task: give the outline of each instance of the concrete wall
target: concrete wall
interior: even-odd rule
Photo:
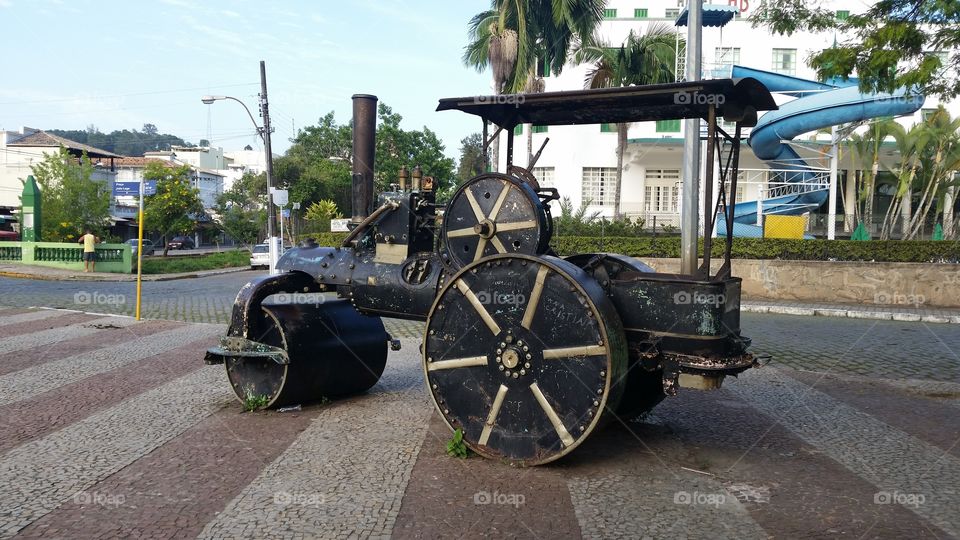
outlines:
[[[83,270],[84,266],[82,259],[82,245],[70,243],[38,242],[0,242],[0,262],[44,266],[63,269],[78,270]],[[125,244],[100,243],[95,246],[98,256],[96,267],[97,272],[126,273],[131,273],[132,263],[131,245]]]
[[[851,303],[863,305],[915,307],[960,307],[960,264],[895,263],[759,260],[733,260],[733,274],[743,279],[743,299],[802,301],[829,303]],[[679,259],[639,258],[659,272],[678,272]],[[719,264],[713,266],[714,272]]]

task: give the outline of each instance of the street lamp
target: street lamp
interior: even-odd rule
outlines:
[[[231,100],[241,104],[247,113],[257,131],[264,143],[267,192],[267,240],[269,251],[269,269],[271,274],[276,272],[276,265],[279,254],[279,239],[275,237],[276,221],[276,214],[272,199],[273,195],[272,182],[273,173],[271,139],[271,132],[267,93],[265,70],[265,63],[261,60],[260,65],[261,84],[260,103],[261,112],[263,119],[263,127],[258,125],[250,110],[243,101],[231,96],[218,96],[206,95],[201,98],[202,103],[210,105],[219,100]]]

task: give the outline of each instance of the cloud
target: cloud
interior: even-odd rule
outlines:
[[[196,6],[185,0],[159,0],[163,3],[173,6],[192,9]]]
[[[13,6],[13,3],[9,0],[0,0],[0,8],[8,8]]]
[[[240,14],[234,11],[228,10],[222,10],[221,13],[225,16],[233,18],[239,18]]]

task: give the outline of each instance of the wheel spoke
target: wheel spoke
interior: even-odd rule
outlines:
[[[484,355],[485,356],[479,356],[455,359],[444,360],[429,362],[427,366],[428,371],[466,367],[480,366],[484,366],[488,364],[488,357]]]
[[[495,222],[498,215],[504,203],[506,198],[509,193],[510,188],[510,184],[503,180],[503,187],[489,215],[489,220]]]
[[[478,298],[464,281],[461,279],[456,282],[456,286],[464,295],[493,334],[498,335],[501,331],[500,327],[485,308]]]
[[[473,193],[468,187],[465,191],[466,196],[477,220],[477,223],[480,223],[484,221],[485,217],[480,207],[478,202]]]
[[[495,423],[506,394],[508,390],[507,386],[501,384],[490,410],[477,444],[486,445]]]
[[[531,219],[527,221],[504,223],[497,223],[496,228],[498,232],[502,232],[532,228],[536,227],[537,223]]]
[[[490,240],[490,241],[499,253],[508,253],[505,247],[495,234]]]
[[[604,346],[583,346],[549,349],[544,350],[542,354],[544,359],[554,359],[583,356],[592,356],[603,355],[607,353],[607,348]]]
[[[473,227],[467,227],[469,228],[458,229],[447,232],[447,237],[451,238],[456,237],[461,237],[477,235],[477,234]]]
[[[475,262],[481,259],[485,250],[487,242],[487,238],[480,237],[476,250],[473,261]]]
[[[529,330],[539,302],[545,284],[545,280],[549,270],[548,266],[541,265],[537,273],[534,286],[530,294],[530,299],[527,304],[521,324],[523,328]]]
[[[530,385],[531,390],[550,421],[564,446],[573,446],[574,440],[551,405],[550,404],[536,382]]]

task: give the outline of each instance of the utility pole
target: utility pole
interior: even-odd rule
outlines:
[[[699,201],[700,175],[700,118],[689,118],[685,120],[684,135],[684,150],[682,166],[681,235],[681,262],[680,273],[690,275],[696,273],[698,266]],[[701,80],[701,74],[702,0],[688,0],[688,32],[686,48],[686,81]]]
[[[271,128],[269,112],[267,88],[265,69],[265,62],[261,60],[260,65],[261,88],[260,99],[260,112],[263,119],[262,137],[264,142],[266,177],[268,198],[267,205],[267,242],[269,247],[270,267],[270,272],[275,273],[277,260],[279,256],[279,248],[275,234],[276,226],[276,213],[273,201],[273,173],[271,139]]]

